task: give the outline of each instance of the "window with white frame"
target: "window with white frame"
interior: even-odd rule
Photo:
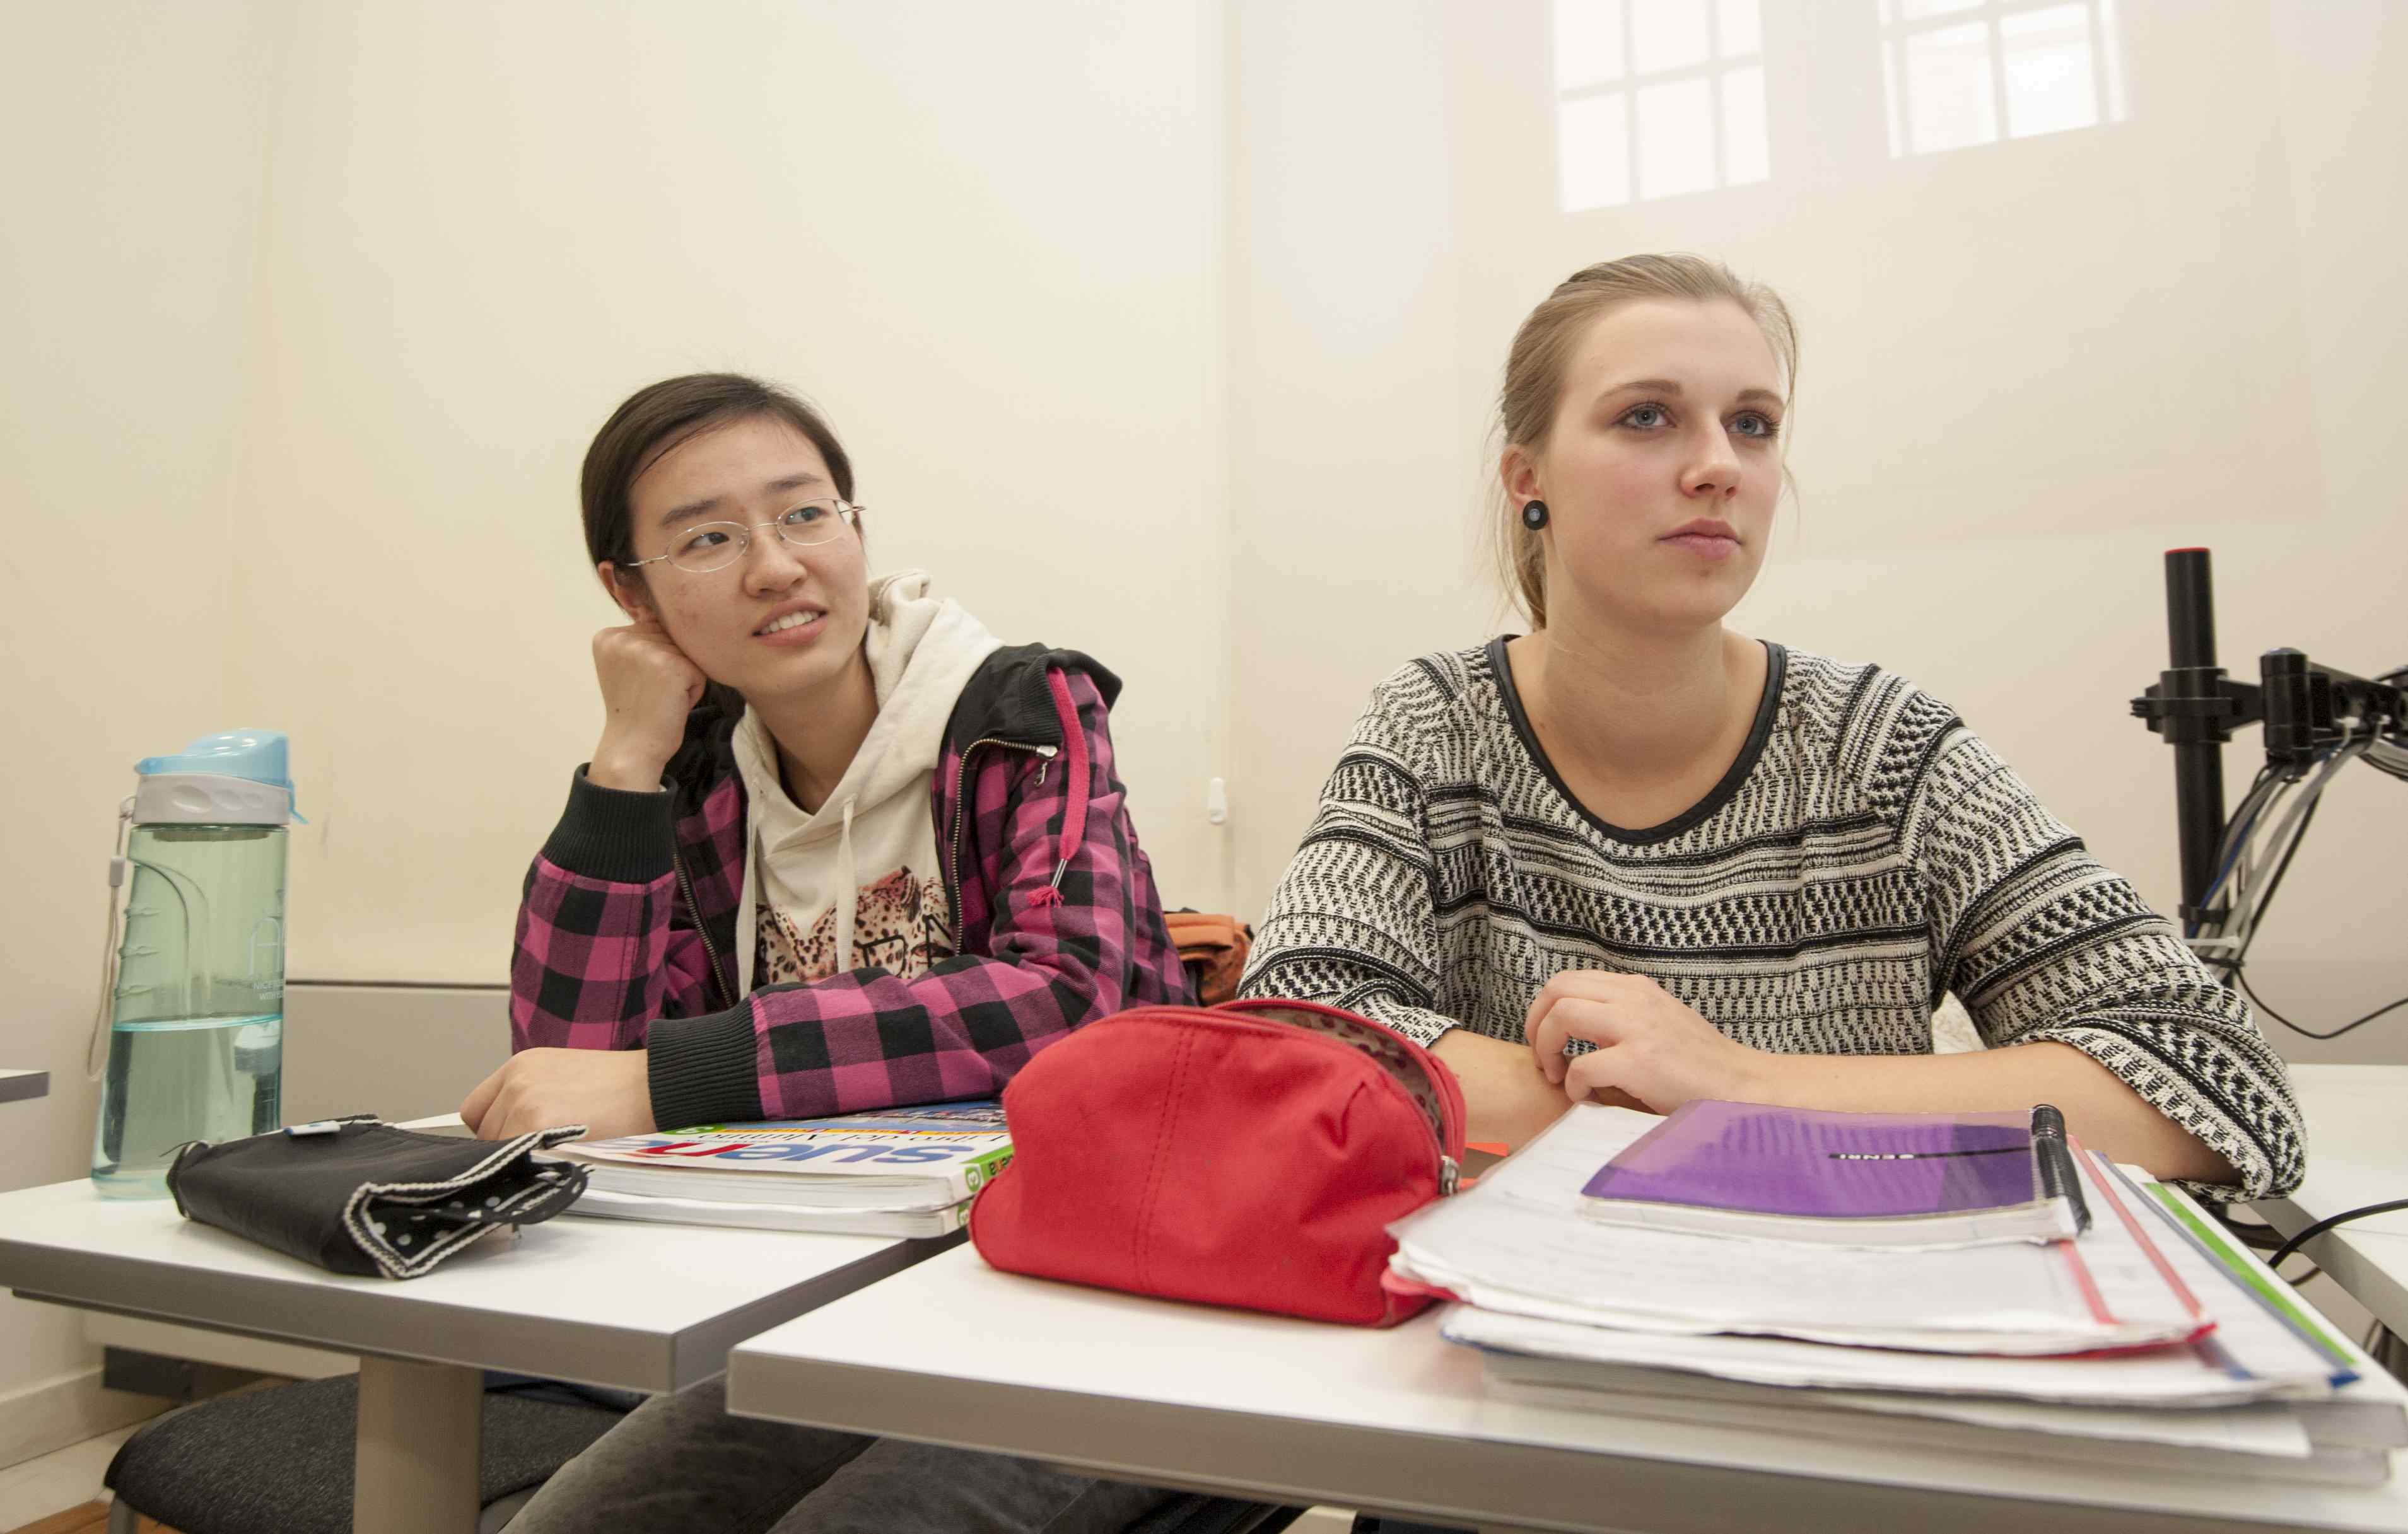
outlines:
[[[1770,176],[1759,0],[1555,0],[1555,54],[1561,206],[1566,213],[1765,180]]]
[[[1997,141],[2092,127],[2123,120],[2125,113],[2114,0],[1879,0],[1891,156],[1933,153]]]

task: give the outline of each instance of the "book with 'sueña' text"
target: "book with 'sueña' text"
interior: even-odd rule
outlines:
[[[2056,1109],[2043,1107],[2027,1113],[1945,1115],[1858,1114],[1699,1100],[1687,1102],[1602,1166],[1583,1188],[1582,1212],[1603,1222],[1709,1234],[1858,1246],[1937,1247],[2073,1239],[2087,1220]]]
[[[933,1104],[814,1119],[706,1126],[561,1145],[554,1153],[574,1158],[590,1168],[590,1187],[612,1194],[823,1211],[919,1212],[953,1210],[974,1195],[1010,1158],[1010,1143],[999,1103],[990,1100]]]

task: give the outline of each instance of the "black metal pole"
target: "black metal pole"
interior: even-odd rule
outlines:
[[[2166,717],[2164,738],[2174,747],[2182,902],[2186,919],[2199,910],[2215,872],[2214,864],[2226,817],[2221,749],[2228,734],[2220,720],[2175,712]],[[2209,550],[2198,547],[2171,549],[2165,555],[2170,667],[2161,676],[2162,695],[2167,702],[2217,700],[2224,671],[2216,661]]]

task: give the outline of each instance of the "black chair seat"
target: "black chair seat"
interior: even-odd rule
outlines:
[[[122,1445],[104,1481],[125,1506],[186,1534],[346,1534],[351,1528],[358,1381],[348,1375],[219,1398],[158,1417]],[[598,1406],[528,1399],[492,1392],[483,1399],[479,1503],[485,1506],[539,1484],[619,1421],[623,1413]]]
[[[1308,1510],[1194,1494],[1181,1494],[1127,1527],[1123,1534],[1271,1534],[1286,1528]]]

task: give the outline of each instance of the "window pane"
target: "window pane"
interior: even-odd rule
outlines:
[[[1928,153],[1993,141],[1998,137],[1997,109],[1989,57],[1988,27],[1978,23],[1907,35],[1903,47],[1906,104],[1906,137],[1910,152]]]
[[[1762,48],[1761,23],[1759,0],[1718,0],[1717,40],[1720,54],[1726,58],[1758,52]]]
[[[1899,12],[1902,20],[1912,21],[1980,7],[1985,0],[1899,0]]]
[[[2000,29],[2007,97],[2006,121],[2009,136],[2022,137],[2096,125],[2099,121],[2098,95],[2086,7],[2070,5],[2004,17]]]
[[[1727,186],[1763,181],[1769,178],[1769,153],[1764,92],[1764,72],[1760,65],[1728,70],[1721,83],[1726,164],[1723,181]]]
[[[1559,92],[1619,79],[1625,71],[1622,45],[1621,0],[1555,0],[1555,26],[1556,86]]]
[[[1558,106],[1559,144],[1563,211],[1568,212],[1627,203],[1630,199],[1628,138],[1625,93],[1615,92]]]
[[[1714,126],[1710,83],[1701,78],[1651,86],[1637,92],[1638,135],[1640,150],[1640,197],[1652,198],[1712,189],[1715,184]]]
[[[1647,73],[1700,64],[1708,59],[1706,0],[1641,0],[1632,7],[1633,68],[1636,73]]]

